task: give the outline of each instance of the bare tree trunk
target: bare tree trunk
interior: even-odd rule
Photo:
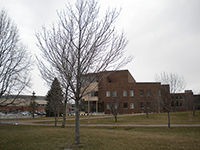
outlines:
[[[167,114],[168,112],[168,128],[170,128],[170,112],[168,110]]]
[[[62,126],[60,127],[65,128],[66,114],[66,105],[67,101],[65,100],[64,104],[63,115],[63,119]]]
[[[81,143],[80,142],[79,129],[79,108],[78,99],[76,99],[75,104],[75,139],[74,143],[77,144]]]
[[[56,113],[54,114],[55,118],[55,126],[57,126],[57,124]]]
[[[66,116],[67,102],[68,93],[69,85],[67,85],[65,96],[64,106],[63,111],[63,119],[62,126],[60,127],[65,128]]]
[[[148,111],[146,111],[146,115],[148,119],[149,118],[148,113]]]
[[[117,114],[114,115],[115,121],[116,123],[117,121]]]
[[[195,116],[195,108],[196,108],[194,103],[193,110],[193,116]]]
[[[144,107],[146,107],[145,110],[145,111],[147,118],[149,118],[148,113],[147,106]]]
[[[90,103],[88,98],[88,123],[90,123]]]

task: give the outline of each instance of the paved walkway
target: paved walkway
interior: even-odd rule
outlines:
[[[93,124],[87,123],[89,124],[80,124],[80,126],[97,127],[168,127],[168,125],[166,124],[117,124],[119,123],[111,124]],[[56,124],[54,123],[41,123],[43,122],[50,122],[54,121],[54,119],[36,120],[31,119],[29,120],[17,120],[9,122],[7,122],[2,120],[1,119],[0,124],[7,124],[24,125],[29,125],[46,126],[53,126]],[[169,126],[174,127],[200,127],[200,124],[172,124]],[[105,118],[110,118],[114,116],[109,115],[105,115],[103,116],[91,116],[90,119]],[[140,113],[136,114],[131,114],[119,115],[119,117],[122,116],[142,115],[146,115],[143,113]],[[73,124],[65,124],[65,126],[76,126]],[[78,118],[81,120],[88,119],[88,117],[83,117],[85,118]],[[76,118],[67,118],[66,121],[69,120],[73,120]],[[57,123],[57,126],[61,126],[61,123]],[[59,119],[59,121],[62,121],[62,119]],[[39,121],[40,123],[38,123]]]
[[[80,124],[80,126],[91,127],[168,127],[168,125],[166,124]],[[170,127],[200,127],[200,124],[171,124]],[[56,125],[54,123],[50,124],[36,123],[30,123],[26,122],[28,123],[19,122],[19,123],[16,124],[19,125],[35,125],[39,126],[37,125],[42,126],[52,126]],[[65,124],[65,126],[76,126],[73,124]],[[57,126],[61,126],[61,124],[57,124]]]
[[[80,126],[91,127],[168,127],[168,124],[117,124],[119,123],[111,124],[93,124],[87,123],[89,124],[80,124]],[[54,119],[50,119],[48,120],[33,120],[19,121],[18,124],[25,125],[38,125],[49,126],[53,126],[56,124],[54,123],[49,123],[51,124],[45,123],[41,123],[44,121],[54,121]],[[169,126],[174,127],[200,127],[200,124],[172,124]],[[90,117],[90,121],[91,119],[104,118],[110,118],[114,116],[109,115],[105,115],[103,116],[94,116]],[[139,113],[137,114],[129,114],[119,115],[119,117],[121,116],[125,116],[142,115],[146,115],[143,113]],[[65,126],[76,126],[73,124],[65,124]],[[89,117],[86,117],[82,118],[78,118],[81,120],[89,119],[87,118]],[[67,118],[66,121],[69,120],[73,120],[76,118]],[[61,126],[61,123],[58,123],[57,126]],[[62,119],[59,119],[59,121],[62,121]],[[37,122],[42,122],[40,123],[35,123]]]

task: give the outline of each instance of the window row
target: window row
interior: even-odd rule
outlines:
[[[123,97],[127,97],[128,95],[128,91],[124,90],[123,93]],[[133,90],[129,90],[129,96],[132,97],[134,96],[134,94]],[[117,91],[114,90],[112,93],[112,95],[113,97],[117,97]],[[110,97],[111,95],[110,91],[106,91],[106,97]]]
[[[119,107],[118,104],[119,103],[112,103],[114,104],[108,103],[107,102],[106,107],[107,109],[111,109],[112,108],[117,109]],[[126,102],[124,103],[123,104],[123,108],[126,109],[128,108],[128,103]],[[131,102],[129,107],[130,109],[134,109],[134,104],[135,103]]]
[[[134,91],[133,90],[129,90],[129,96],[132,97],[134,96]],[[145,94],[144,90],[139,90],[140,97],[141,96],[145,96]],[[128,91],[124,90],[123,91],[123,97],[127,97],[128,95]],[[115,89],[112,93],[113,98],[114,97],[117,97],[117,92]],[[111,96],[111,92],[110,91],[106,91],[106,97],[110,97]],[[150,90],[147,90],[146,92],[146,96],[150,96]],[[158,95],[161,95],[161,91],[159,89],[158,91]]]
[[[183,96],[181,94],[180,96],[176,95],[175,96],[173,95],[172,94],[171,99],[183,99]]]
[[[171,106],[172,108],[177,107],[175,108],[183,107],[183,102],[181,101],[171,101]]]

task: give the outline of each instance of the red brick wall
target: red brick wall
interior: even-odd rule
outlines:
[[[111,103],[117,99],[121,104],[122,108],[120,109],[120,113],[132,113],[143,112],[144,110],[140,108],[140,103],[143,102],[151,102],[151,104],[155,103],[157,94],[159,89],[161,88],[161,84],[156,82],[150,83],[135,83],[135,81],[133,77],[132,77],[128,71],[116,71],[106,77],[99,83],[99,95],[98,97],[100,102],[103,101],[104,103],[104,109],[105,113],[111,113],[111,111],[105,107],[107,103]],[[158,107],[157,105],[154,109],[153,105],[150,109],[149,107],[149,112],[156,112],[158,111]],[[134,92],[134,96],[132,97],[129,96],[129,91],[131,90],[135,91]],[[128,108],[123,108],[123,103],[127,103],[128,104]],[[125,90],[127,91],[127,95],[125,98],[123,95],[123,91]],[[144,90],[144,96],[140,96],[140,90]],[[110,97],[106,97],[106,91],[110,91]],[[117,91],[117,97],[113,97],[113,91]],[[130,109],[130,103],[134,103],[134,109]],[[149,90],[150,92],[150,96],[146,96],[146,91]],[[127,81],[132,81],[132,84],[131,82]],[[105,77],[105,72],[104,75]]]

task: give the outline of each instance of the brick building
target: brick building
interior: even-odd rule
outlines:
[[[118,71],[110,71],[102,72],[97,75],[98,74],[91,74],[90,77],[92,78],[96,78],[86,92],[87,92],[86,96],[83,97],[83,99],[86,103],[87,105],[88,100],[89,100],[91,104],[91,108],[92,112],[103,112],[107,114],[111,113],[113,104],[116,109],[118,109],[119,114],[120,113],[128,113],[126,114],[135,113],[148,111],[151,112],[159,112],[160,110],[159,106],[158,101],[159,96],[161,96],[161,92],[160,90],[162,87],[161,83],[157,82],[136,82],[128,70],[122,70]]]
[[[88,103],[90,108],[91,112],[103,112],[107,114],[112,113],[113,108],[118,109],[118,113],[125,114],[144,112],[148,111],[149,112],[161,112],[166,110],[159,104],[160,99],[167,94],[169,97],[169,102],[171,111],[184,111],[188,109],[184,106],[184,102],[189,96],[195,97],[192,92],[185,91],[185,93],[169,93],[169,85],[163,85],[159,82],[137,82],[132,76],[128,70],[121,70],[117,71],[109,71],[101,72],[97,74],[90,74],[86,75],[86,82],[92,82],[91,84],[85,92],[85,94],[82,100],[83,103],[80,110],[87,112],[88,108]],[[162,94],[164,88],[167,89],[165,93],[166,94]],[[89,99],[89,103],[88,102]]]
[[[7,99],[5,104],[8,103],[12,102],[14,99],[14,102],[13,103],[6,106],[4,106],[0,107],[0,112],[6,113],[13,112],[18,112],[29,111],[29,107],[31,100],[32,96],[28,95],[19,95],[16,99],[16,96],[14,95],[10,95],[8,96],[2,96],[0,100],[0,102],[5,101],[3,100]],[[37,104],[37,111],[40,112],[45,112],[45,110],[47,102],[45,99],[45,96],[37,96],[35,97],[35,101]]]
[[[88,87],[84,93],[80,105],[80,111],[83,111],[87,112],[89,107],[90,112],[103,112],[106,114],[112,113],[113,108],[117,109],[118,113],[122,114],[126,113],[127,114],[145,112],[162,112],[166,110],[160,105],[160,100],[164,97],[169,97],[169,103],[171,111],[184,111],[188,109],[186,106],[186,101],[189,101],[193,107],[195,102],[195,109],[200,109],[200,95],[194,95],[191,90],[187,90],[183,93],[169,93],[169,85],[163,85],[159,82],[137,82],[132,76],[128,70],[120,70],[118,71],[109,71],[101,72],[97,74],[88,74],[84,76],[84,83],[83,88],[88,85]],[[20,96],[15,102],[14,104],[4,107],[0,107],[0,112],[23,111],[27,111],[29,107],[31,96]],[[44,112],[47,103],[44,96],[37,96],[35,100],[38,105],[38,112]],[[162,89],[167,89],[164,95]],[[12,100],[13,98],[12,96],[8,97]],[[0,100],[2,102],[3,97]]]

